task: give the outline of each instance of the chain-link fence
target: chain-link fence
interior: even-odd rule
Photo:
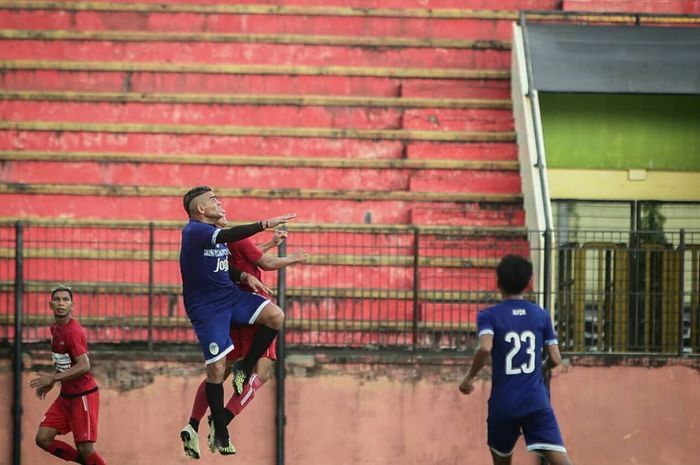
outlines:
[[[495,271],[499,258],[511,252],[531,257],[538,272],[530,298],[553,307],[562,350],[580,352],[699,352],[700,232],[646,233],[590,231],[556,231],[547,242],[542,233],[514,229],[392,226],[317,226],[292,225],[286,249],[291,253],[303,248],[312,256],[307,263],[288,267],[281,284],[275,272],[264,273],[265,283],[283,290],[287,317],[285,339],[289,347],[352,347],[427,350],[469,350],[474,346],[476,312],[498,300]],[[69,284],[75,292],[75,315],[87,330],[90,342],[140,342],[152,345],[165,342],[192,343],[195,339],[182,302],[178,260],[181,224],[65,224],[30,222],[0,226],[0,340],[13,340],[17,315],[21,315],[23,341],[48,340],[52,316],[48,305],[50,289],[58,283]]]

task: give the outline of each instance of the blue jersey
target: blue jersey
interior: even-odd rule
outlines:
[[[191,317],[193,311],[218,311],[225,307],[230,306],[240,292],[238,288],[231,280],[228,273],[228,260],[229,250],[226,244],[216,244],[216,237],[221,230],[213,225],[191,219],[182,231],[182,237],[180,255],[180,267],[183,284],[183,293],[185,308]]]
[[[489,403],[490,413],[503,417],[519,417],[550,406],[548,394],[542,377],[542,353],[543,345],[558,344],[548,313],[536,304],[520,299],[504,300],[504,301],[479,313],[477,317],[479,336],[486,334],[493,334],[492,361],[492,388]]]

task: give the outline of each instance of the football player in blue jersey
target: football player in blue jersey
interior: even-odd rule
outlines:
[[[488,402],[487,441],[495,465],[510,465],[514,447],[521,432],[524,436],[528,450],[542,454],[550,465],[572,465],[563,442],[543,378],[542,349],[546,348],[547,358],[544,363],[544,369],[551,369],[561,362],[557,339],[549,314],[542,307],[523,299],[523,293],[531,283],[533,270],[532,265],[527,259],[517,255],[508,255],[502,258],[496,270],[498,284],[503,300],[498,304],[479,312],[477,319],[479,342],[471,365],[459,388],[462,393],[467,395],[473,392],[475,377],[491,356],[492,370],[491,394]]]
[[[240,240],[293,219],[296,215],[290,214],[230,228],[220,228],[215,225],[226,213],[211,187],[199,185],[189,190],[183,197],[183,206],[189,217],[189,221],[182,231],[180,262],[185,308],[204,354],[207,377],[205,392],[212,417],[210,425],[214,429],[212,449],[223,455],[235,454],[235,448],[231,442],[226,425],[223,383],[226,364],[226,356],[234,347],[229,333],[232,324],[259,324],[251,346],[245,358],[235,364],[232,371],[235,391],[240,394],[257,361],[275,338],[284,321],[284,315],[281,309],[269,300],[255,293],[243,291],[233,282],[248,279],[244,273],[229,267],[227,243]]]

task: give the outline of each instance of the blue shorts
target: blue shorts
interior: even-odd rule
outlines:
[[[488,438],[488,445],[497,456],[507,457],[511,455],[521,431],[524,435],[528,451],[547,450],[566,452],[553,409],[549,408],[538,410],[522,417],[502,418],[490,414],[487,420]]]
[[[230,335],[230,328],[232,324],[242,325],[253,324],[262,310],[270,301],[257,294],[242,291],[237,293],[237,299],[228,306],[215,309],[207,309],[190,313],[190,319],[199,342],[207,365],[215,362],[225,357],[234,348]]]

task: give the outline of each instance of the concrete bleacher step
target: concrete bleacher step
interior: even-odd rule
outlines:
[[[509,131],[513,129],[513,120],[509,101],[482,99],[419,99],[306,96],[308,97],[204,94],[156,94],[18,91],[14,92],[0,92],[0,118],[5,120],[24,121],[41,120],[45,121],[168,124],[172,123],[261,126],[325,127],[369,129],[398,129],[472,131]]]
[[[26,120],[28,121],[0,121],[0,130],[15,132],[34,131],[56,133],[108,133],[123,134],[188,135],[231,137],[249,137],[339,139],[352,139],[379,141],[423,141],[446,142],[514,142],[515,134],[511,131],[449,131],[386,129],[366,129],[314,127],[284,127],[196,124],[111,123],[48,121]]]
[[[79,182],[94,185],[113,182],[118,179],[129,179],[140,186],[158,186],[166,179],[171,185],[184,186],[193,186],[206,180],[216,180],[216,186],[236,186],[240,189],[254,189],[263,184],[269,189],[302,189],[357,190],[369,187],[373,191],[448,192],[459,192],[479,194],[520,194],[519,173],[515,171],[477,170],[473,171],[462,169],[445,174],[440,171],[424,170],[323,168],[272,167],[266,166],[255,167],[245,166],[238,167],[216,166],[203,168],[199,165],[186,166],[129,164],[120,163],[107,166],[102,162],[78,163],[25,162],[20,164],[7,162],[0,169],[0,178],[3,182],[27,184],[46,184],[69,183],[76,180],[76,173],[80,173]]]
[[[196,56],[198,62],[213,64],[235,63],[254,65],[339,66],[364,66],[409,67],[419,63],[424,67],[507,69],[510,63],[510,44],[491,41],[428,40],[395,38],[363,38],[332,36],[301,36],[223,35],[202,33],[186,33],[109,32],[35,31],[11,30],[0,30],[3,46],[0,50],[0,60],[46,60],[67,59],[83,61],[109,59],[115,61],[170,61],[188,63]],[[440,53],[426,55],[426,49],[438,49]]]
[[[222,199],[244,205],[246,210],[256,212],[259,217],[274,216],[288,212],[295,212],[307,221],[338,223],[363,223],[369,214],[374,222],[392,224],[411,223],[413,211],[420,208],[430,211],[448,208],[461,214],[459,222],[453,217],[454,224],[463,225],[473,221],[479,225],[506,226],[522,226],[521,216],[512,217],[510,209],[521,210],[521,194],[485,194],[438,192],[376,191],[337,191],[306,189],[234,189],[218,188],[217,192]],[[0,194],[4,201],[0,207],[0,216],[19,214],[30,217],[51,217],[57,213],[55,205],[61,204],[60,215],[67,217],[169,220],[182,217],[181,206],[182,187],[162,187],[111,185],[86,185],[77,183],[56,185],[36,184],[0,184]],[[418,221],[414,218],[416,224],[430,224],[432,221]]]
[[[476,263],[453,262],[457,259],[476,258],[492,262],[478,262],[482,266],[492,266],[505,249],[520,253],[529,248],[525,229],[516,227],[462,227],[450,226],[352,223],[309,223],[299,217],[287,225],[291,235],[287,242],[293,246],[304,247],[312,254],[325,257],[336,255],[354,258],[359,264],[374,263],[377,259],[368,257],[390,255],[404,258],[394,259],[405,265],[411,262],[415,252],[420,254],[422,266],[470,266]],[[20,217],[14,216],[0,217],[0,231],[10,232],[17,221],[22,221],[30,231],[31,236],[26,239],[27,250],[38,249],[49,258],[61,257],[59,249],[49,250],[58,235],[66,246],[68,256],[102,259],[111,254],[118,259],[141,260],[148,256],[151,226],[158,241],[166,247],[153,250],[158,260],[175,259],[173,253],[180,241],[181,231],[188,219],[183,215],[175,220],[138,220]],[[249,211],[233,212],[229,220],[231,225],[246,223],[260,218],[242,216]],[[420,234],[418,251],[414,246],[415,234]],[[263,240],[270,231],[255,236],[256,240]],[[6,249],[6,257],[12,256],[12,250]],[[349,258],[343,258],[343,263],[348,263]],[[456,245],[455,237],[460,237]]]
[[[216,179],[217,186],[236,186],[241,189],[254,189],[264,183],[268,189],[306,189],[351,190],[369,189],[373,191],[452,192],[491,193],[520,193],[519,172],[512,170],[501,170],[507,166],[486,162],[482,165],[474,162],[464,166],[454,166],[445,174],[446,169],[392,168],[371,168],[369,163],[364,166],[355,168],[341,166],[336,168],[319,163],[296,166],[290,163],[285,166],[260,163],[256,166],[249,166],[245,157],[234,167],[221,163],[210,165],[200,163],[185,165],[159,163],[156,158],[146,165],[144,158],[134,163],[115,163],[107,165],[105,156],[95,161],[66,162],[59,155],[54,162],[50,158],[42,161],[5,162],[0,169],[0,178],[3,182],[33,184],[57,184],[74,182],[76,173],[80,173],[80,183],[98,185],[120,179],[129,179],[140,186],[157,186],[167,180],[169,185],[184,186],[198,185],[204,179]],[[287,157],[286,161],[296,161]]]
[[[396,159],[362,158],[304,157],[294,154],[261,156],[263,155],[239,154],[137,153],[129,152],[62,152],[19,150],[0,150],[0,159],[9,165],[13,162],[84,163],[88,166],[92,163],[109,164],[126,163],[144,165],[148,164],[177,165],[181,167],[191,165],[221,166],[232,167],[300,168],[333,169],[337,168],[379,170],[423,170],[442,171],[446,170],[469,171],[518,171],[519,163],[515,160],[499,160],[420,158],[402,158]]]
[[[330,8],[334,10],[343,10],[349,15],[363,15],[367,10],[384,12],[388,10],[403,11],[410,15],[417,11],[449,9],[459,11],[480,9],[485,10],[495,9],[499,10],[542,9],[557,9],[562,0],[502,0],[496,3],[491,0],[263,0],[190,0],[184,0],[170,4],[163,4],[161,0],[121,0],[86,2],[75,1],[63,2],[58,6],[55,2],[22,0],[23,1],[8,1],[9,4],[18,5],[15,9],[55,9],[73,11],[118,11],[127,10],[135,12],[145,12],[153,10],[153,4],[168,12],[195,12],[209,9],[213,13],[222,13],[269,14],[279,10],[283,14],[316,14],[325,15],[324,11]],[[393,11],[388,15],[395,16]]]
[[[491,160],[496,161],[517,160],[517,146],[511,142],[466,143],[436,143],[416,141],[406,145],[406,158],[414,160],[426,160],[430,159],[451,160]]]
[[[128,152],[68,152],[13,150],[0,150],[0,158],[8,163],[16,161],[29,162],[69,163],[92,162],[103,164],[117,163],[157,164],[186,166],[195,165],[239,167],[248,167],[327,168],[337,168],[379,170],[467,170],[490,171],[516,171],[520,168],[517,160],[505,159],[486,160],[472,159],[412,158],[389,159],[375,158],[357,158],[305,157],[294,154],[273,155],[235,154],[140,153]]]
[[[81,82],[81,78],[88,78],[85,85],[101,85],[102,79],[107,79],[108,85],[119,85],[112,91],[165,92],[169,91],[196,92],[215,92],[248,89],[247,93],[298,94],[308,94],[317,81],[322,94],[341,95],[411,96],[413,92],[418,97],[441,97],[439,93],[429,94],[429,87],[438,84],[449,91],[445,96],[460,98],[474,98],[482,89],[499,95],[484,95],[483,98],[510,98],[509,83],[510,72],[506,69],[468,69],[371,66],[329,66],[223,64],[211,64],[200,62],[173,63],[160,61],[141,62],[92,60],[88,61],[62,60],[0,60],[0,70],[8,76],[7,85],[14,83],[19,89],[42,90],[42,86],[58,85],[55,81],[62,77],[69,81]],[[89,88],[61,88],[56,90],[90,91]],[[466,87],[465,94],[456,94],[458,86]],[[30,82],[22,83],[21,77],[31,78]],[[11,79],[14,73],[20,73],[18,77]],[[36,83],[37,87],[28,87],[30,83]]]
[[[35,2],[9,2],[0,4],[0,10],[10,10],[12,14],[0,15],[0,28],[47,30],[135,30],[193,32],[271,34],[348,35],[382,37],[409,37],[502,40],[509,40],[511,35],[511,22],[517,18],[517,13],[485,10],[397,9],[356,9],[344,7],[311,6],[305,7],[271,7],[262,5],[126,4],[94,2],[73,3],[69,15],[54,2]]]
[[[184,92],[172,93],[102,92],[72,91],[48,91],[26,90],[18,91],[0,90],[0,101],[57,102],[92,103],[116,103],[171,104],[238,105],[273,106],[308,106],[331,107],[365,107],[369,108],[428,109],[442,108],[449,109],[489,109],[512,110],[511,100],[507,99],[495,99],[479,98],[463,99],[394,97],[354,96],[303,95],[289,94],[268,94],[262,95],[234,93],[215,94],[207,93],[188,93]]]
[[[77,152],[94,151],[97,147],[106,152],[120,152],[174,154],[179,153],[224,154],[234,150],[240,153],[258,153],[275,156],[331,157],[353,159],[399,159],[410,153],[412,145],[420,141],[337,138],[265,136],[220,135],[145,133],[128,133],[97,131],[81,131],[75,126],[68,132],[66,125],[7,124],[0,123],[0,149]],[[421,154],[423,159],[429,155],[432,145],[437,151],[444,142],[421,143]],[[495,149],[508,160],[510,140],[497,144]],[[485,144],[477,143],[465,143],[474,149],[466,151],[465,157],[478,157],[478,150]]]
[[[455,98],[510,99],[509,72],[505,70],[433,69],[401,68],[266,66],[233,65],[181,64],[157,62],[148,63],[89,61],[18,60],[14,61],[0,61],[0,85],[7,90],[106,92],[122,92],[155,93],[159,92],[206,93],[240,93],[243,89],[247,94],[361,96],[423,98]]]
[[[42,126],[22,126],[28,129],[17,129],[12,125],[6,125],[7,129],[0,129],[0,149],[31,151],[92,152],[98,147],[106,153],[147,153],[167,155],[186,153],[197,153],[205,156],[227,154],[234,148],[237,153],[263,154],[276,157],[298,157],[309,158],[326,157],[361,160],[381,159],[386,160],[425,160],[436,159],[450,161],[468,160],[505,161],[517,159],[517,148],[511,139],[501,142],[466,142],[454,143],[437,141],[375,140],[341,139],[326,140],[317,138],[249,137],[230,136],[204,137],[198,134],[154,134],[72,131],[66,132],[64,127],[54,126],[54,130],[42,130]]]
[[[412,192],[428,192],[432,191],[457,192],[507,193],[521,193],[520,172],[496,171],[475,171],[449,172],[423,171],[411,173],[408,190]]]
[[[483,204],[444,205],[434,206],[418,205],[411,209],[409,222],[417,224],[468,225],[479,226],[498,225],[521,226],[525,225],[525,216],[521,205],[516,204],[506,205],[491,205]]]

